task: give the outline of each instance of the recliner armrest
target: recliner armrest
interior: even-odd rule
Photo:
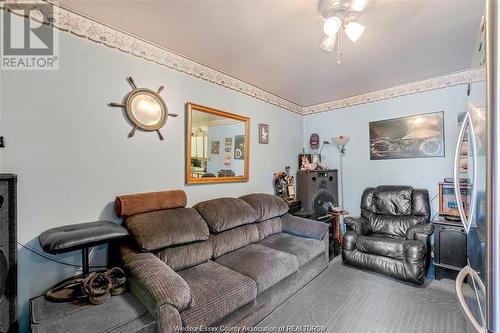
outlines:
[[[123,247],[120,252],[122,253],[122,258],[130,284],[140,289],[140,295],[135,295],[141,298],[147,299],[139,299],[153,312],[157,312],[166,305],[171,305],[180,312],[191,307],[192,300],[192,296],[190,288],[186,281],[166,264],[153,254],[148,252],[140,253],[134,251],[127,247]]]
[[[409,228],[406,233],[406,239],[410,240],[412,239],[416,239],[416,234],[422,234],[427,236],[431,236],[433,232],[434,229],[433,224],[429,223],[419,223]]]
[[[409,264],[414,265],[421,264],[425,260],[426,252],[426,248],[425,244],[421,241],[417,240],[407,240],[404,245],[405,261]]]
[[[323,239],[329,228],[329,224],[321,222],[303,218],[291,215],[287,213],[281,217],[283,227],[283,231],[290,234],[302,237],[315,239],[319,240]]]
[[[346,224],[347,229],[355,232],[360,235],[362,235],[367,234],[370,228],[369,225],[368,220],[362,217],[346,217],[344,220],[345,226]]]
[[[346,232],[343,237],[343,249],[348,251],[352,251],[356,249],[356,243],[358,234],[355,232],[351,230]]]

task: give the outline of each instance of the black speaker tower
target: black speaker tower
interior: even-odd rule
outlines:
[[[297,187],[298,197],[301,201],[303,210],[308,211],[318,216],[324,215],[329,211],[323,204],[330,203],[334,206],[339,206],[338,195],[338,170],[332,170],[311,171],[301,170],[297,171]]]
[[[17,179],[16,175],[10,174],[0,174],[0,293],[0,332],[18,332],[17,317],[17,227],[16,222],[17,218],[16,195],[16,189]]]

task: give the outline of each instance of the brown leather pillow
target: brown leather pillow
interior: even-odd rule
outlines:
[[[207,225],[194,208],[178,208],[174,209],[163,210],[134,215],[125,219],[125,226],[129,231],[142,251],[152,251],[174,245],[188,243],[196,241],[207,240],[209,235],[209,230]]]
[[[172,190],[170,191],[154,192],[117,196],[115,200],[114,206],[117,216],[122,217],[127,217],[138,214],[166,209],[183,208],[187,205],[187,198],[185,192],[181,190]]]

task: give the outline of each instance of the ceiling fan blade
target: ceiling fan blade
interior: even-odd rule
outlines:
[[[346,34],[349,38],[351,41],[355,42],[360,38],[363,33],[365,29],[366,28],[362,25],[358,23],[354,22],[349,22],[346,26],[344,30]]]

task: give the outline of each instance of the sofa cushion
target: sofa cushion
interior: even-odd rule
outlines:
[[[177,273],[186,281],[191,290],[194,306],[182,312],[181,315],[185,327],[199,327],[212,325],[246,304],[254,301],[257,293],[257,289],[255,281],[250,278],[211,261],[179,272]]]
[[[421,216],[400,216],[382,215],[372,214],[369,219],[370,228],[371,232],[375,233],[379,233],[396,236],[405,237],[408,229],[418,223],[422,223],[428,221],[427,217]]]
[[[280,217],[269,218],[268,220],[257,223],[257,226],[259,234],[259,240],[265,239],[266,238],[270,236],[281,232],[282,230],[282,221]]]
[[[249,244],[257,242],[259,239],[259,232],[257,226],[254,224],[249,224],[238,227],[216,234],[211,234],[209,238],[213,248],[213,253],[215,259],[225,254],[233,251],[243,247]]]
[[[283,199],[275,195],[268,194],[262,193],[256,193],[239,197],[243,200],[248,203],[257,214],[258,216],[258,221],[264,221],[269,219],[275,217],[281,216],[288,212],[289,207]]]
[[[175,271],[178,271],[184,269],[206,262],[212,258],[213,253],[212,244],[208,241],[201,241],[199,242],[185,244],[164,248],[155,253],[159,258]]]
[[[176,209],[162,210],[134,215],[125,219],[125,225],[142,251],[150,251],[178,244],[183,244],[196,241],[207,240],[209,235],[209,231],[207,225],[194,208],[178,208]]]
[[[391,236],[380,234],[373,234],[369,235],[363,236],[358,236],[356,242],[356,248],[361,252],[367,253],[375,255],[388,257],[401,260],[404,258],[404,249],[405,239],[399,237]]]
[[[257,213],[253,210],[249,204],[242,200],[237,198],[219,198],[198,203],[193,207],[196,209],[206,222],[211,230],[216,233],[239,226],[255,222],[257,219]]]
[[[412,196],[413,188],[409,186],[380,186],[375,189],[373,196],[373,202],[376,213],[384,215],[407,216],[411,214],[412,208]]]
[[[321,254],[324,254],[325,250],[325,244],[323,241],[299,237],[284,233],[279,233],[268,237],[260,242],[258,243],[274,249],[292,254],[298,257],[300,267],[312,259]]]
[[[257,284],[257,289],[259,294],[266,290],[288,276],[296,272],[299,266],[299,262],[297,256],[284,252],[273,249],[261,244],[250,244],[250,245],[225,255],[217,259],[216,262],[253,279]]]

